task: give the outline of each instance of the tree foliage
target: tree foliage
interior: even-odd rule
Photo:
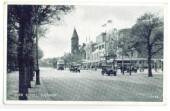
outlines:
[[[59,24],[62,19],[63,18],[65,14],[69,13],[73,8],[74,10],[74,6],[64,5],[27,5],[32,8],[32,11],[30,16],[33,16],[31,17],[32,21],[32,37],[36,38],[35,37],[37,34],[38,36],[39,38],[44,37],[45,33],[47,30],[46,24]],[[9,58],[13,58],[17,59],[17,49],[16,49],[18,45],[18,41],[19,33],[18,35],[19,28],[21,24],[19,23],[22,17],[21,13],[23,8],[29,8],[27,7],[24,5],[8,5],[8,17],[7,28],[8,34],[7,32],[8,42],[8,55],[13,57],[9,57]],[[35,25],[37,25],[38,29],[37,33],[35,31]],[[11,59],[7,59],[10,61],[8,61],[10,64]]]
[[[116,59],[117,55],[117,49],[118,51],[117,47],[118,45],[117,40],[118,34],[117,36],[118,32],[117,34],[117,29],[115,29],[110,33],[106,33],[105,37],[106,35],[106,45],[105,43],[107,52],[105,56],[108,56],[110,58]]]
[[[163,48],[163,21],[160,17],[150,13],[145,13],[144,15],[138,18],[136,23],[132,28],[132,34],[134,38],[134,42],[133,40],[134,45],[133,45],[137,50],[140,53],[144,55],[146,54],[148,58],[148,76],[151,77],[152,77],[151,61],[154,55],[161,51]]]
[[[133,39],[131,33],[131,29],[130,28],[128,29],[123,29],[119,30],[119,34],[118,45],[119,49],[120,49],[122,50],[118,53],[121,55],[124,56],[128,57],[126,56],[131,56],[129,55],[131,50],[133,46]]]
[[[16,36],[12,36],[11,32],[15,32],[12,30],[16,30],[18,39],[16,42],[18,50],[17,51],[17,60],[19,68],[19,93],[22,94],[20,99],[26,99],[26,95],[28,92],[28,88],[31,87],[30,81],[34,79],[32,79],[33,71],[33,67],[35,63],[33,59],[37,59],[38,62],[38,57],[35,58],[34,53],[34,38],[38,38],[38,34],[42,34],[43,34],[42,30],[39,27],[43,25],[53,23],[59,21],[60,21],[63,16],[64,15],[71,10],[73,6],[61,5],[8,5],[8,38],[12,38]],[[8,47],[10,50],[9,44],[14,42],[12,42],[8,41],[11,43],[8,43]],[[43,55],[41,51],[39,52],[41,56]],[[38,32],[39,29],[39,33]]]
[[[38,59],[41,59],[43,56],[44,55],[43,52],[41,48],[38,48]]]
[[[148,47],[153,48],[155,49],[156,47],[155,46],[159,47],[158,46],[162,49],[163,47],[163,22],[161,18],[153,14],[147,13],[145,14],[139,18],[138,19],[136,23],[132,28],[132,34],[134,38],[134,46],[139,52],[140,53],[144,53],[141,55],[146,55],[147,53]],[[156,54],[158,52],[152,51],[151,54],[152,56]],[[147,46],[148,41],[149,43]],[[158,53],[160,51],[159,49]]]

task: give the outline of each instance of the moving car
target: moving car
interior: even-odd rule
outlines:
[[[64,70],[64,66],[60,66],[56,69],[59,70]]]
[[[70,72],[79,72],[80,74],[80,70],[78,66],[71,66],[70,68]]]
[[[116,76],[117,74],[117,70],[111,66],[107,65],[108,66],[102,66],[102,70],[101,73],[102,75],[107,74],[108,76],[112,75]]]

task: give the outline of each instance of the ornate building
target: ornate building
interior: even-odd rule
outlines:
[[[73,34],[71,40],[71,53],[74,55],[78,55],[79,53],[79,40],[77,32],[75,28],[74,29]]]

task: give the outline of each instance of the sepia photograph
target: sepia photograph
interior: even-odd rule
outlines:
[[[5,89],[6,101],[49,101],[96,102],[149,102],[153,103],[157,102],[161,103],[164,102],[164,61],[163,57],[164,53],[164,5],[80,5],[74,4],[68,5],[50,5],[36,5],[28,4],[24,5],[18,4],[7,4],[7,30],[7,54]]]

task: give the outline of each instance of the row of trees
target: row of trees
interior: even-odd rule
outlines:
[[[17,39],[17,60],[19,72],[19,95],[20,93],[19,99],[22,100],[27,100],[28,88],[31,88],[31,81],[33,80],[34,70],[36,73],[36,85],[40,84],[39,72],[38,55],[38,39],[40,38],[39,33],[42,33],[42,27],[46,25],[51,23],[55,23],[58,24],[57,20],[58,21],[60,21],[62,17],[73,9],[73,6],[57,5],[58,6],[48,5],[8,5],[8,38],[12,38],[14,36],[11,36],[11,32],[18,32],[16,33]],[[36,56],[34,55],[34,51],[36,51]]]
[[[122,60],[124,56],[131,56],[131,53],[133,53],[133,51],[137,51],[139,56],[143,57],[147,57],[148,65],[148,77],[152,77],[153,76],[152,71],[152,62],[151,62],[154,57],[161,57],[162,59],[163,53],[163,31],[164,33],[163,24],[163,18],[160,17],[151,13],[145,13],[145,14],[138,18],[136,22],[132,27],[132,28],[127,29],[123,29],[119,31],[119,35],[118,46],[121,50]]]
[[[60,57],[48,58],[44,59],[39,61],[40,66],[45,67],[52,67],[56,68],[57,66],[57,61],[62,59],[63,61],[64,59],[64,63],[65,67],[69,67],[70,65],[74,63],[81,64],[83,60],[84,58],[85,60],[86,55],[85,48],[86,44],[84,42],[83,44],[79,46],[79,52],[78,54],[64,53],[64,55]]]
[[[73,63],[81,64],[84,58],[85,59],[86,58],[86,54],[85,49],[86,44],[84,42],[81,46],[80,44],[78,50],[79,48],[79,50],[78,54],[66,53],[60,58],[63,59],[65,63],[65,66],[68,67],[70,66],[68,65],[71,65]]]

